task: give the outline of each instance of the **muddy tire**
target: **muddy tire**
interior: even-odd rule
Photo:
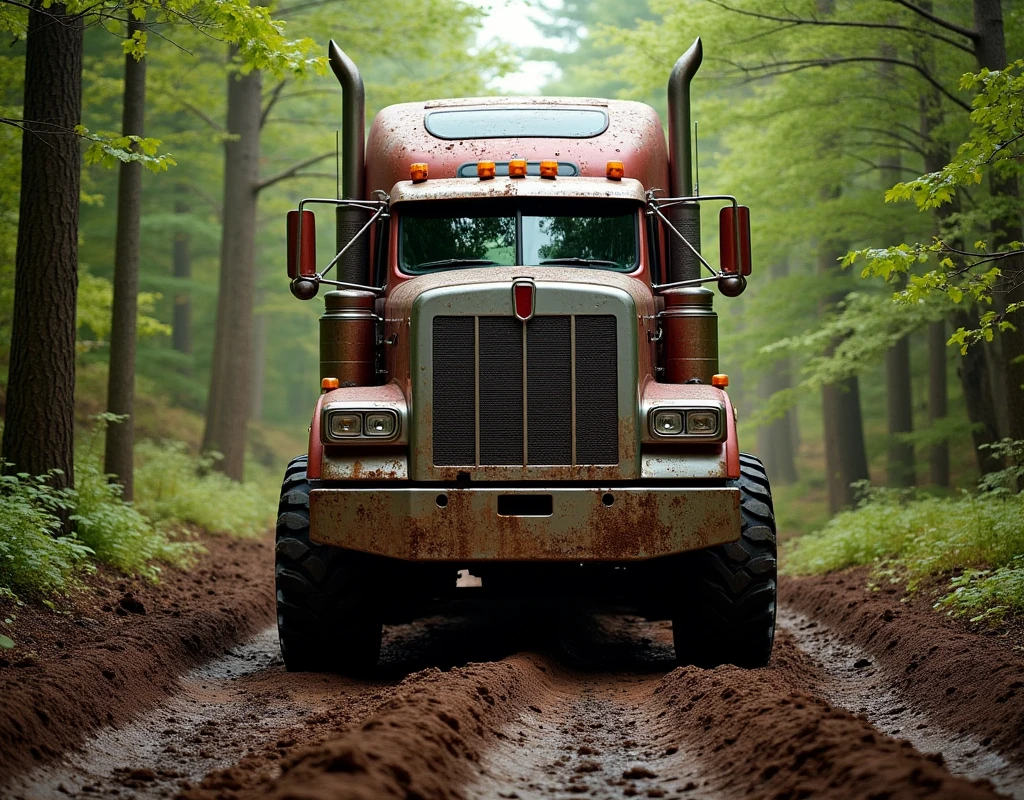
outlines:
[[[770,657],[774,639],[777,591],[776,529],[769,481],[761,462],[753,456],[741,454],[741,478],[731,483],[740,489],[742,526],[740,540],[694,553],[690,578],[692,593],[684,608],[678,609],[673,618],[673,635],[677,657],[681,663],[709,668],[728,663],[747,668],[765,667]]]
[[[364,555],[338,548],[312,543],[309,534],[309,486],[306,475],[306,455],[290,461],[283,482],[276,530],[275,571],[278,629],[283,660],[288,671],[333,671],[358,675],[367,674],[376,664],[380,653],[382,625],[372,606],[373,569]]]

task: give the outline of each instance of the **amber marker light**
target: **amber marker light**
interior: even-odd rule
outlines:
[[[553,179],[557,177],[558,173],[558,162],[554,160],[542,160],[540,163],[540,176],[543,178]]]
[[[339,379],[335,377],[324,377],[321,382],[321,389],[324,391],[330,391],[339,388],[340,384]]]
[[[714,374],[712,378],[711,382],[714,387],[721,388],[725,388],[729,386],[729,378],[727,374]]]
[[[477,164],[477,172],[478,178],[482,180],[491,179],[495,178],[495,162],[488,160],[480,160]]]
[[[611,180],[620,181],[624,176],[624,172],[623,163],[620,161],[608,161],[606,165],[606,178]]]
[[[410,165],[410,176],[413,183],[418,183],[425,182],[428,177],[428,165],[425,163],[414,163]]]
[[[527,160],[522,158],[514,158],[509,161],[508,168],[508,173],[510,178],[524,178],[527,174]]]

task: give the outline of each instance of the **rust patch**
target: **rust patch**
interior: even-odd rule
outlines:
[[[663,556],[736,540],[740,531],[739,494],[734,488],[682,489],[623,487],[552,488],[508,489],[315,489],[311,494],[312,533],[314,540],[401,559],[434,561],[465,560],[628,561]],[[553,512],[550,516],[510,516],[497,513],[500,495],[551,495]]]

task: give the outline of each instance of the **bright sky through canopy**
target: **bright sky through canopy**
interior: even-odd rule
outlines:
[[[496,40],[520,49],[543,47],[562,49],[565,45],[559,38],[547,38],[544,31],[537,26],[531,18],[535,12],[535,4],[525,0],[470,0],[471,3],[489,12],[484,24],[478,35],[478,44],[482,46]],[[543,84],[558,73],[557,67],[550,62],[532,61],[523,61],[517,71],[493,82],[492,87],[496,92],[518,95],[540,95]]]

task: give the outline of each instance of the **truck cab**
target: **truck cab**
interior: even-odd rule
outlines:
[[[476,98],[400,104],[381,110],[363,141],[362,81],[355,66],[332,41],[329,57],[343,87],[344,198],[304,199],[288,218],[288,264],[292,293],[310,300],[327,287],[321,327],[321,393],[312,414],[308,452],[288,465],[278,521],[276,580],[282,653],[289,669],[369,670],[378,659],[383,623],[409,618],[452,597],[592,595],[633,605],[649,616],[672,619],[677,656],[684,663],[762,666],[771,654],[775,613],[775,526],[769,483],[760,461],[739,451],[727,376],[719,370],[712,283],[730,297],[742,291],[750,270],[749,213],[730,196],[702,197],[690,186],[689,83],[702,58],[699,39],[678,61],[669,82],[669,138],[655,110],[638,102],[584,98]],[[337,207],[337,255],[322,269],[315,262],[314,202]],[[720,205],[721,263],[716,270],[700,254],[700,208],[710,203]]]

